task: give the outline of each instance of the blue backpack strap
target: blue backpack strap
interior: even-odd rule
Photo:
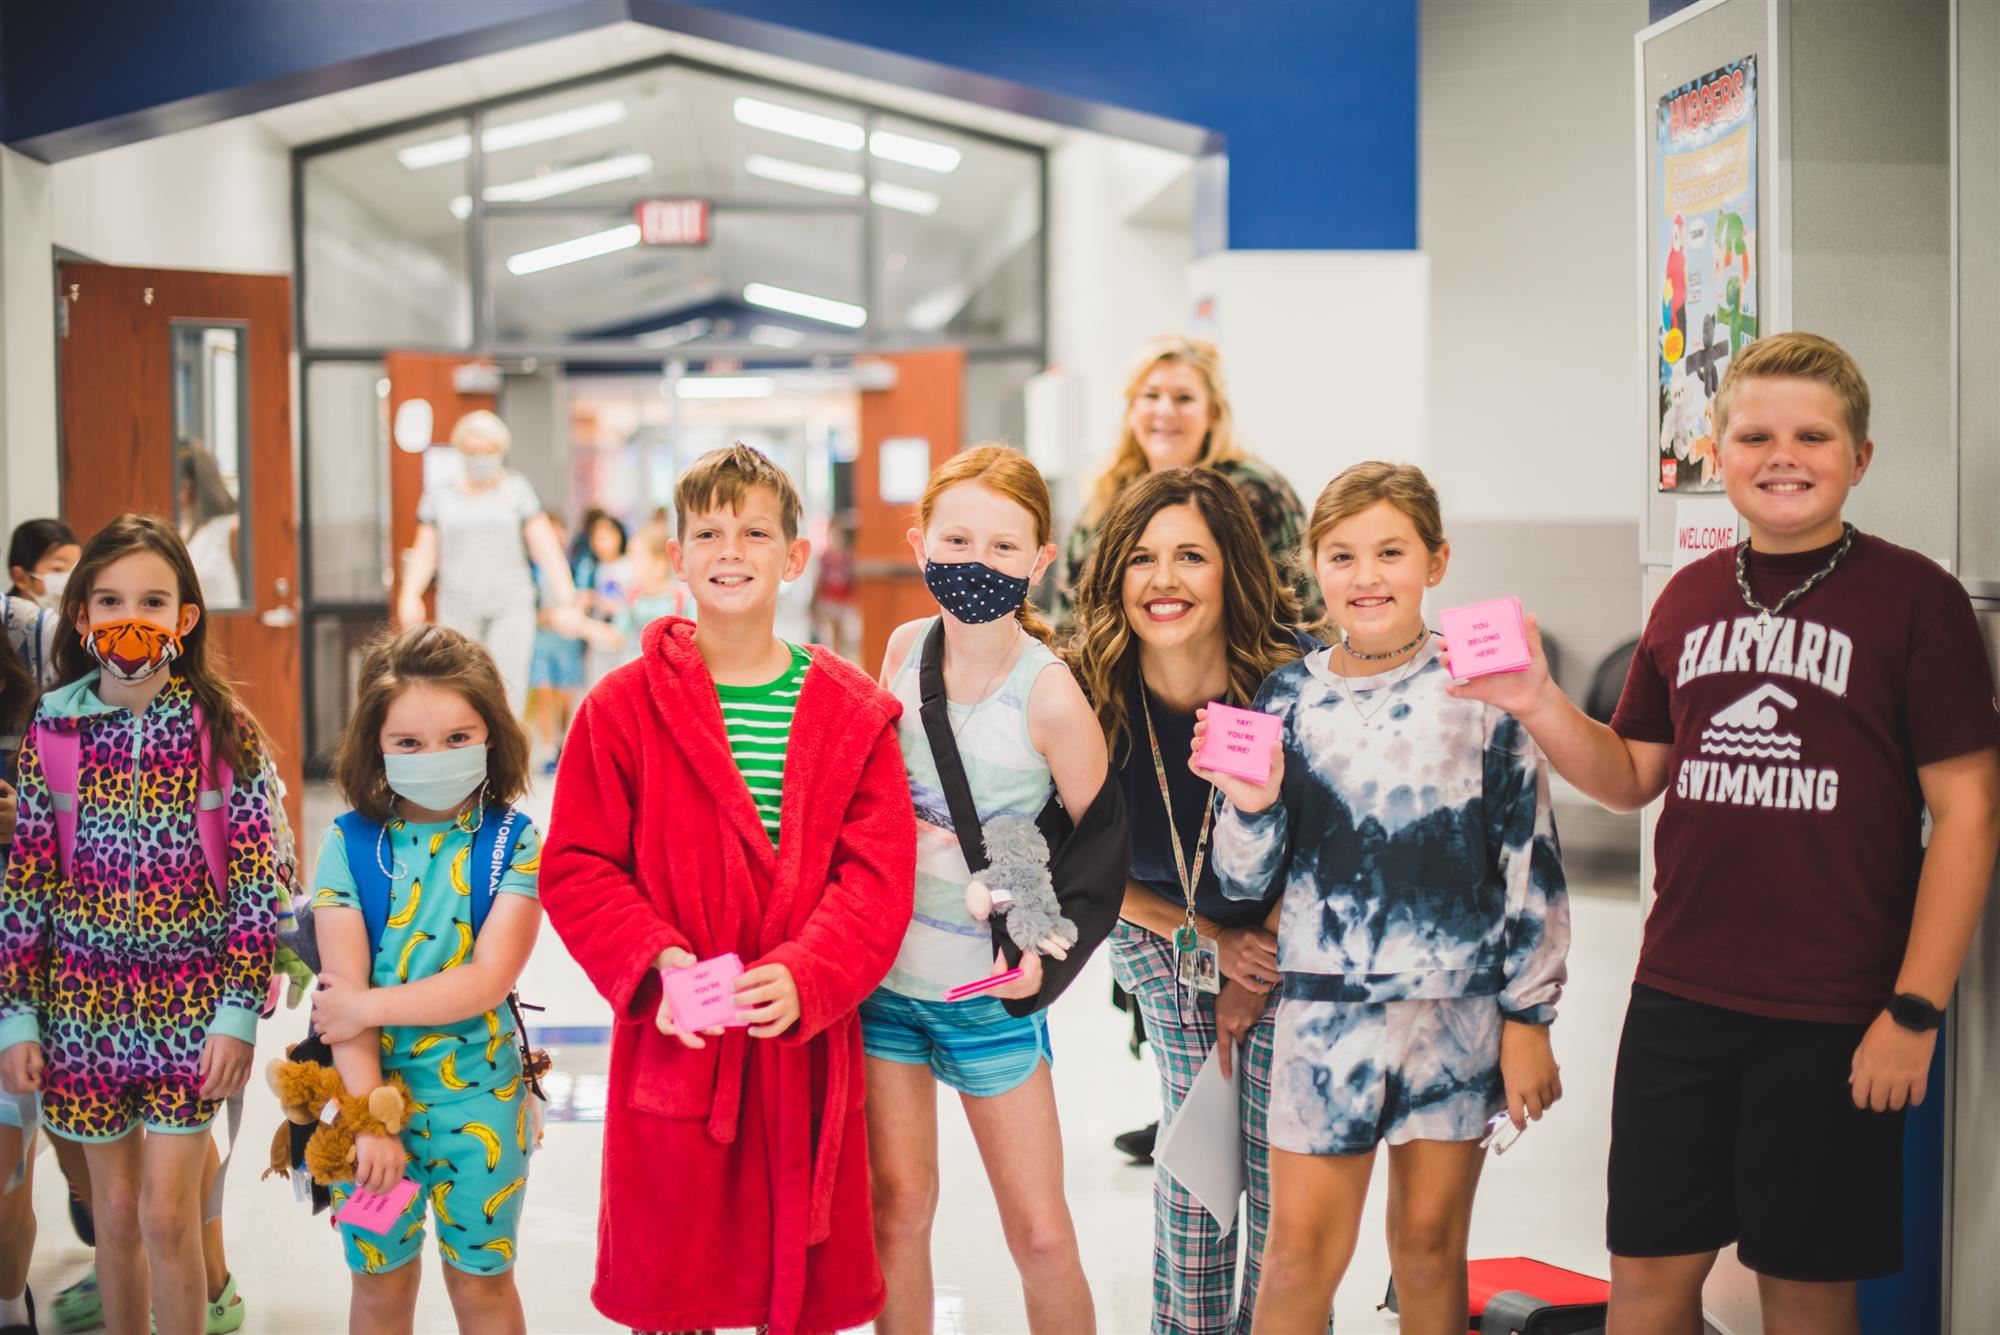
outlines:
[[[479,934],[506,872],[517,833],[526,818],[512,806],[489,807],[473,841],[470,906],[471,926],[475,937]],[[476,874],[481,868],[487,873],[483,876]]]
[[[383,871],[375,855],[384,827],[359,812],[349,811],[336,819],[335,823],[343,835],[350,874],[355,884],[365,922],[372,955],[379,947],[388,917],[391,898],[391,879]]]

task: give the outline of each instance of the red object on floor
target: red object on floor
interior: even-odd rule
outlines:
[[[1512,1291],[1531,1294],[1554,1306],[1601,1304],[1609,1302],[1610,1288],[1609,1282],[1527,1258],[1496,1258],[1470,1261],[1469,1266],[1469,1290],[1472,1312],[1475,1322],[1491,1298],[1500,1293]]]
[[[1602,1335],[1610,1292],[1609,1282],[1524,1257],[1471,1260],[1468,1265],[1469,1335]],[[1401,1311],[1393,1279],[1382,1306],[1389,1311]]]

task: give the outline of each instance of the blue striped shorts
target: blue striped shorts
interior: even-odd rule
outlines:
[[[939,1082],[972,1097],[995,1097],[1017,1088],[1032,1076],[1039,1062],[1054,1061],[1043,1010],[1026,1017],[1009,1016],[1000,1000],[987,995],[956,1002],[919,1000],[878,987],[859,1008],[866,1056],[911,1065],[928,1065]]]

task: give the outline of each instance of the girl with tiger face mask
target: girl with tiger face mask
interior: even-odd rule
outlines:
[[[279,881],[276,802],[258,729],[209,657],[200,587],[185,546],[169,523],[126,514],[92,537],[64,590],[56,684],[43,695],[22,747],[15,851],[0,895],[0,1083],[10,1095],[40,1094],[41,1117],[53,1135],[84,1145],[97,1227],[97,1274],[105,1324],[112,1330],[143,1330],[150,1308],[165,1335],[204,1330],[216,1306],[240,1325],[240,1310],[226,1278],[220,1298],[204,1272],[203,1183],[214,1116],[246,1084],[274,960]],[[151,1219],[164,1199],[186,1227],[143,1242],[137,1208],[143,1180]]]

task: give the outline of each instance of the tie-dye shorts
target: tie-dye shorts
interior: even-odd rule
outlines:
[[[1362,1003],[1283,999],[1277,1013],[1268,1137],[1272,1147],[1297,1154],[1346,1155],[1370,1153],[1378,1143],[1400,1144],[1415,1140],[1460,1141],[1483,1139],[1489,1119],[1504,1108],[1504,1088],[1499,1067],[1503,1019],[1495,997]]]

